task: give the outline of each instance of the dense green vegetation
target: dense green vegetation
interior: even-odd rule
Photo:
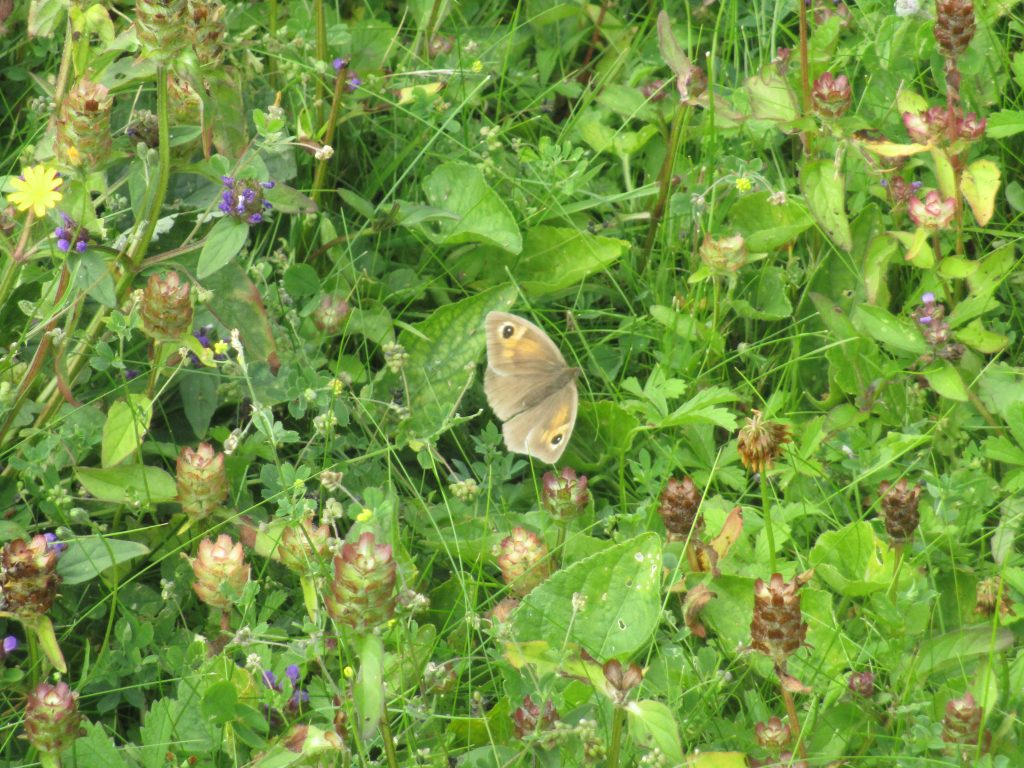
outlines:
[[[540,0],[278,2],[37,0],[0,7],[0,435],[0,765],[96,768],[259,765],[518,766],[1020,766],[1023,757],[1024,659],[1020,637],[1024,468],[1024,283],[1019,246],[1024,119],[1024,11],[1018,0],[686,0],[676,3]]]

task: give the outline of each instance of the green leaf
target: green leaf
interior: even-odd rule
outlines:
[[[235,709],[238,702],[238,693],[233,683],[226,681],[218,681],[208,686],[203,694],[201,702],[201,712],[207,719],[215,724],[220,725],[230,722],[235,719]]]
[[[111,405],[103,428],[101,450],[101,463],[103,467],[112,467],[133,454],[141,444],[149,426],[152,415],[152,401],[143,394],[129,394],[126,399],[117,401]]]
[[[494,245],[512,253],[518,253],[522,248],[522,237],[511,212],[499,195],[488,185],[481,171],[473,165],[451,162],[439,166],[423,182],[424,190],[430,205],[459,215],[458,221],[439,221],[435,241],[447,245],[477,242]]]
[[[657,19],[657,29],[659,50],[664,61],[678,78],[685,78],[689,76],[691,65],[690,60],[680,46],[671,28],[671,19],[665,10],[660,10]]]
[[[359,652],[359,669],[353,690],[353,698],[358,720],[358,728],[361,738],[368,739],[375,735],[384,712],[385,697],[384,686],[384,647],[380,637],[371,633],[361,638]]]
[[[780,320],[792,316],[792,306],[788,297],[788,287],[785,272],[781,267],[769,266],[762,266],[759,270],[750,272],[749,277],[729,302],[730,306],[736,314],[743,318],[759,320]]]
[[[559,648],[566,642],[578,643],[598,660],[628,656],[646,646],[658,625],[661,615],[660,581],[661,573],[661,539],[657,534],[645,533],[561,569],[525,597],[513,620],[517,638],[522,641],[544,640]]]
[[[249,232],[249,226],[231,216],[226,216],[219,219],[208,233],[200,255],[197,267],[197,277],[202,280],[217,272],[234,260],[246,242]]]
[[[206,124],[212,127],[214,145],[220,154],[230,158],[240,158],[247,154],[247,129],[248,121],[243,102],[243,89],[231,76],[228,68],[210,68],[202,74],[204,88],[199,90],[203,98],[203,106]]]
[[[317,212],[318,208],[316,204],[311,198],[294,188],[280,182],[276,182],[273,188],[264,191],[264,198],[273,205],[273,210],[286,214],[308,214]]]
[[[218,405],[218,389],[219,377],[217,373],[206,370],[185,370],[180,372],[179,390],[186,420],[197,438],[204,437]]]
[[[114,308],[118,306],[115,285],[107,261],[98,251],[92,250],[87,251],[71,260],[77,259],[79,266],[76,281],[90,297],[106,307]]]
[[[290,296],[296,299],[312,296],[321,290],[321,280],[316,270],[308,264],[300,263],[291,266],[286,270],[283,276],[284,287]]]
[[[981,226],[986,226],[991,219],[994,212],[995,199],[1000,186],[1001,173],[999,168],[994,162],[987,160],[979,160],[970,164],[964,172],[961,179],[961,189],[974,214],[977,223]]]
[[[666,704],[651,700],[642,700],[627,704],[627,718],[630,736],[638,744],[648,749],[657,748],[673,765],[681,763],[683,759],[682,745],[680,740],[678,726],[672,711]]]
[[[112,566],[148,554],[150,550],[143,544],[129,540],[109,537],[85,536],[69,542],[67,549],[61,557],[57,570],[65,584],[79,584],[93,579]]]
[[[998,139],[1010,137],[1024,131],[1024,111],[1014,110],[1001,110],[987,115],[985,133],[987,137]]]
[[[1009,343],[1009,339],[1006,335],[988,330],[984,326],[981,321],[976,319],[954,334],[956,340],[983,354],[994,354],[1006,348]]]
[[[976,626],[925,639],[921,644],[914,664],[910,665],[908,672],[912,673],[916,679],[923,679],[934,673],[952,668],[961,669],[970,663],[972,658],[998,657],[1002,651],[1010,649],[1014,643],[1014,634],[1009,628],[998,628],[994,630],[991,625],[981,624]]]
[[[595,235],[574,229],[540,226],[527,232],[522,252],[508,266],[524,292],[531,298],[536,298],[560,291],[578,284],[588,277],[607,268],[623,256],[631,248],[628,241]],[[497,273],[503,275],[503,270]]]
[[[423,437],[437,433],[454,410],[472,375],[473,368],[485,350],[484,319],[488,312],[510,308],[516,294],[513,287],[505,286],[492,289],[438,309],[422,322],[402,332],[398,340],[409,356],[404,369],[408,385],[410,417],[405,423],[412,436]]]
[[[807,203],[816,221],[829,236],[839,249],[849,252],[852,248],[852,234],[849,220],[845,208],[845,179],[833,162],[825,160],[808,160],[803,163],[800,173],[800,183]]]
[[[273,327],[270,322],[259,291],[240,266],[236,264],[231,264],[219,270],[204,281],[204,287],[214,292],[213,300],[208,303],[207,307],[225,329],[239,329],[247,361],[256,361],[267,362],[272,371],[276,371],[280,364],[277,354]]]
[[[824,532],[818,539],[810,553],[809,558],[817,576],[821,578],[836,592],[846,597],[859,597],[887,589],[892,577],[894,555],[886,543],[877,537],[869,522],[855,522],[835,531]]]
[[[797,119],[799,112],[795,95],[784,78],[779,75],[774,65],[766,65],[760,74],[749,78],[744,85],[750,102],[753,118],[782,123],[787,123]]]
[[[934,266],[935,260],[934,254],[929,241],[929,231],[918,226],[914,232],[894,231],[887,233],[907,250],[903,257],[905,261],[909,262],[919,269],[930,269]]]
[[[148,506],[155,504],[174,500],[177,496],[176,480],[161,468],[144,465],[122,465],[105,469],[82,467],[75,470],[76,478],[89,493],[100,501],[123,503],[132,503],[138,501]]]
[[[174,743],[174,700],[165,697],[152,702],[145,713],[139,733],[139,738],[141,746],[142,765],[146,768],[166,768],[167,763],[166,756],[169,746]]]
[[[932,389],[945,398],[960,402],[966,402],[969,398],[968,390],[958,370],[948,361],[942,361],[938,364],[922,372]]]
[[[735,415],[731,411],[715,406],[725,403],[733,402],[738,399],[735,393],[726,388],[717,386],[699,391],[688,401],[668,415],[658,426],[662,428],[682,426],[689,424],[710,424],[731,431],[735,429],[737,424]]]
[[[851,319],[857,329],[894,350],[919,355],[927,354],[930,348],[921,335],[909,320],[897,318],[882,307],[867,305],[858,305],[853,311]]]
[[[122,757],[112,738],[107,732],[103,725],[94,723],[86,719],[81,726],[83,733],[74,741],[73,752],[73,760],[65,759],[63,764],[77,768],[128,768],[128,764]]]
[[[741,197],[729,210],[729,220],[739,233],[744,236],[749,252],[758,253],[773,251],[791,242],[814,224],[814,220],[803,206],[795,200],[790,199],[779,205],[770,202],[770,192],[760,192]]]

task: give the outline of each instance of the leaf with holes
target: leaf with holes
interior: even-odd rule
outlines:
[[[579,561],[557,572],[525,598],[515,615],[514,624],[518,641],[543,640],[560,647],[565,642],[577,643],[599,660],[632,655],[648,643],[660,620],[661,538],[655,534],[645,533]]]

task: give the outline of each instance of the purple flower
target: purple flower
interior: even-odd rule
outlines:
[[[124,371],[124,375],[125,379],[129,381],[139,376],[140,372],[136,369],[126,368]]]
[[[48,551],[54,551],[59,557],[67,548],[67,544],[58,539],[55,533],[49,532],[44,533],[44,537],[48,543]]]
[[[354,91],[364,82],[357,75],[353,74],[348,78],[347,83],[347,87],[350,92]]]
[[[934,304],[936,301],[936,295],[932,292],[927,292],[921,295],[921,301],[926,304]]]
[[[880,180],[880,183],[883,188],[888,188],[889,184],[887,179],[884,178]]]
[[[7,655],[14,651],[17,648],[18,642],[15,636],[10,635],[3,638],[2,645],[0,645],[0,662],[3,662]]]
[[[221,194],[221,198],[218,207],[221,212],[249,224],[258,224],[264,220],[264,212],[272,207],[269,201],[264,198],[264,191],[274,188],[274,181],[258,181],[254,179],[240,179],[222,175],[221,179],[225,186]]]
[[[289,699],[288,705],[292,708],[297,708],[309,701],[310,697],[307,691],[296,687]]]
[[[919,318],[919,322],[922,324],[927,325],[931,323],[933,318],[928,315],[924,315]]]
[[[263,670],[261,674],[261,679],[264,685],[269,688],[280,692],[281,688],[278,682],[276,676],[271,670]]]
[[[69,252],[73,246],[78,253],[84,253],[87,249],[91,238],[88,232],[72,218],[62,212],[61,215],[63,224],[55,229],[53,233],[57,240],[57,246],[59,250],[65,253]]]
[[[348,63],[347,59],[338,57],[332,60],[332,65],[333,69],[338,72],[347,67]]]
[[[286,677],[291,681],[293,685],[298,685],[301,678],[301,673],[298,665],[293,664],[286,667]]]

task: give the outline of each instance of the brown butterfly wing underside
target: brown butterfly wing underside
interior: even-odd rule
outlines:
[[[508,313],[490,312],[485,319],[488,363],[484,381],[485,394],[494,413],[503,423],[503,433],[507,450],[527,454],[549,463],[555,463],[562,454],[571,436],[577,415],[578,397],[576,381],[580,369],[568,367],[558,348],[540,328],[525,319]]]

